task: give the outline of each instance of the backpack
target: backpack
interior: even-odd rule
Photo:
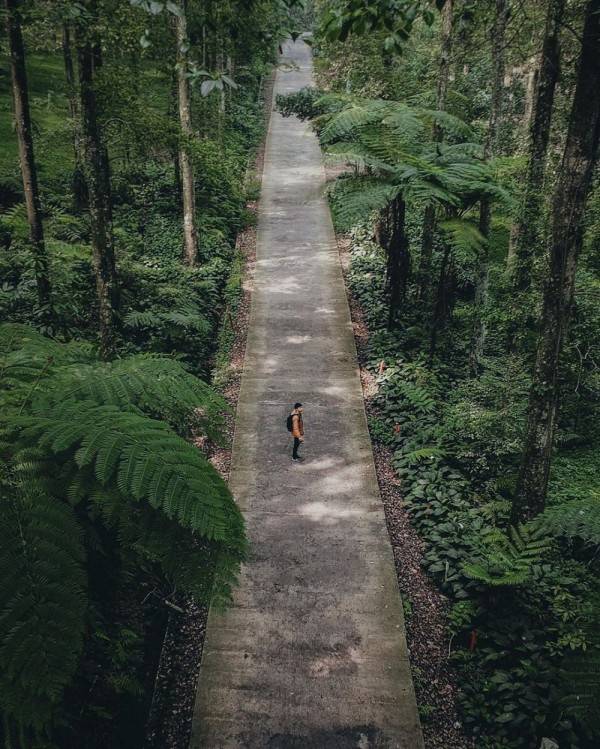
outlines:
[[[292,432],[293,430],[293,415],[289,414],[286,421],[286,425],[288,432]]]

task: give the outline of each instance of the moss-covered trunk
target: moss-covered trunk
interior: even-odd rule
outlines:
[[[565,0],[551,0],[548,7],[540,65],[537,82],[533,116],[530,127],[529,157],[523,196],[517,221],[514,232],[514,255],[510,259],[509,266],[514,275],[514,283],[517,290],[523,291],[530,288],[533,260],[539,247],[539,238],[540,218],[543,213],[544,194],[543,187],[547,150],[549,140],[555,89],[559,73],[559,61],[560,57],[559,38],[562,20],[565,8]]]

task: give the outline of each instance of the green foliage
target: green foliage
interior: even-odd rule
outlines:
[[[5,541],[0,566],[4,572],[0,589],[6,647],[0,651],[4,681],[0,694],[3,710],[20,723],[38,728],[47,722],[77,666],[83,643],[83,621],[88,604],[84,592],[87,574],[83,543],[89,544],[91,527],[115,530],[121,552],[160,568],[176,587],[209,600],[226,601],[244,550],[243,520],[223,480],[200,451],[177,434],[163,418],[181,430],[193,427],[214,436],[218,434],[224,402],[174,360],[146,354],[110,363],[97,362],[88,344],[59,344],[24,326],[10,324],[0,327],[0,352],[3,454],[10,472],[2,485]],[[25,579],[31,590],[22,588]]]
[[[566,713],[581,723],[591,739],[600,732],[600,649],[597,645],[593,649],[582,653],[570,654],[566,657],[561,674],[566,688],[561,704]]]
[[[276,98],[276,105],[277,109],[285,118],[294,115],[303,120],[311,120],[327,111],[323,106],[319,106],[319,102],[323,95],[318,89],[311,87],[306,87],[294,92],[286,95],[282,94],[278,94]]]
[[[587,499],[570,501],[556,506],[547,508],[541,517],[540,522],[546,531],[556,535],[574,539],[580,539],[594,546],[600,545],[600,497],[596,494]]]
[[[562,693],[558,665],[566,653],[578,654],[590,644],[582,625],[587,615],[582,603],[594,588],[593,575],[585,566],[560,557],[568,550],[551,539],[562,533],[546,524],[545,514],[540,523],[506,531],[519,452],[528,382],[521,357],[487,358],[480,378],[460,378],[453,358],[446,367],[431,368],[419,357],[418,322],[419,309],[405,312],[397,330],[391,334],[378,330],[386,323],[381,311],[385,263],[381,249],[373,243],[369,232],[357,226],[351,233],[351,263],[348,277],[353,296],[359,301],[371,331],[367,364],[377,383],[376,413],[369,416],[371,435],[393,451],[393,463],[403,488],[403,503],[426,546],[421,563],[453,603],[448,626],[452,637],[452,658],[460,674],[462,718],[467,728],[489,746],[526,747],[531,737],[531,726],[546,726],[547,732],[574,746],[585,729],[581,717],[564,715],[556,720]],[[564,515],[565,529],[583,533],[575,501],[566,502],[582,469],[580,492],[590,486],[597,471],[595,453],[566,453],[558,463],[552,491],[557,497],[556,525]],[[478,636],[472,653],[467,646],[474,630]],[[587,498],[586,507],[594,506],[595,499]],[[565,509],[574,504],[573,515]]]
[[[404,46],[410,37],[413,25],[417,18],[422,17],[426,25],[432,25],[435,17],[432,9],[415,2],[398,3],[393,0],[377,0],[367,5],[360,0],[341,0],[328,6],[321,23],[320,34],[327,39],[344,41],[351,35],[360,36],[383,30],[385,35],[382,41],[383,50],[387,53],[402,54]],[[437,9],[443,7],[443,0],[436,0]]]
[[[4,490],[0,505],[2,540],[0,547],[1,603],[0,628],[0,663],[0,702],[3,711],[14,717],[19,723],[40,729],[51,720],[53,706],[60,700],[63,690],[74,676],[83,643],[86,583],[83,567],[85,558],[81,531],[72,508],[66,503],[37,492],[8,494]]]
[[[465,574],[470,578],[489,586],[513,586],[525,584],[530,578],[533,573],[533,565],[538,564],[550,546],[548,538],[544,530],[537,524],[530,526],[522,525],[510,528],[508,536],[499,531],[490,532],[483,537],[482,561],[466,563],[463,567]]]

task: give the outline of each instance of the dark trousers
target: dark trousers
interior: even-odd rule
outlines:
[[[300,439],[298,437],[294,437],[294,441],[293,448],[292,457],[294,458],[298,458],[298,450],[301,443]]]

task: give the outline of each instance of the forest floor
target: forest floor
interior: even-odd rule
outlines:
[[[174,612],[170,614],[162,649],[144,747],[148,749],[187,749],[190,741],[194,703],[204,643],[208,613],[207,607],[200,606],[190,599],[179,602],[185,613]],[[243,267],[240,294],[235,315],[227,321],[233,325],[233,338],[228,347],[223,370],[215,374],[223,384],[221,391],[231,409],[225,417],[225,437],[223,445],[210,447],[210,461],[225,480],[229,479],[236,410],[240,390],[247,338],[256,253],[257,231],[254,221],[237,237],[236,252],[243,256]],[[247,174],[249,178],[253,177],[260,183],[263,171],[266,135]],[[266,80],[263,94],[266,120],[268,121],[273,104],[273,90],[275,75],[274,71]],[[258,200],[252,200],[245,206],[255,216],[258,209]]]
[[[387,526],[393,550],[397,578],[405,609],[407,642],[426,749],[475,749],[474,740],[464,735],[456,703],[458,690],[455,676],[448,662],[449,642],[447,625],[448,601],[420,566],[425,546],[410,522],[409,515],[403,507],[401,484],[392,467],[390,451],[372,440],[378,482],[385,511]],[[360,305],[353,297],[346,282],[347,291],[359,361],[365,406],[368,415],[377,414],[373,400],[377,392],[377,384],[367,366],[369,334]],[[345,280],[350,262],[350,239],[342,234],[336,237]],[[341,170],[327,169],[328,180],[335,178]]]

